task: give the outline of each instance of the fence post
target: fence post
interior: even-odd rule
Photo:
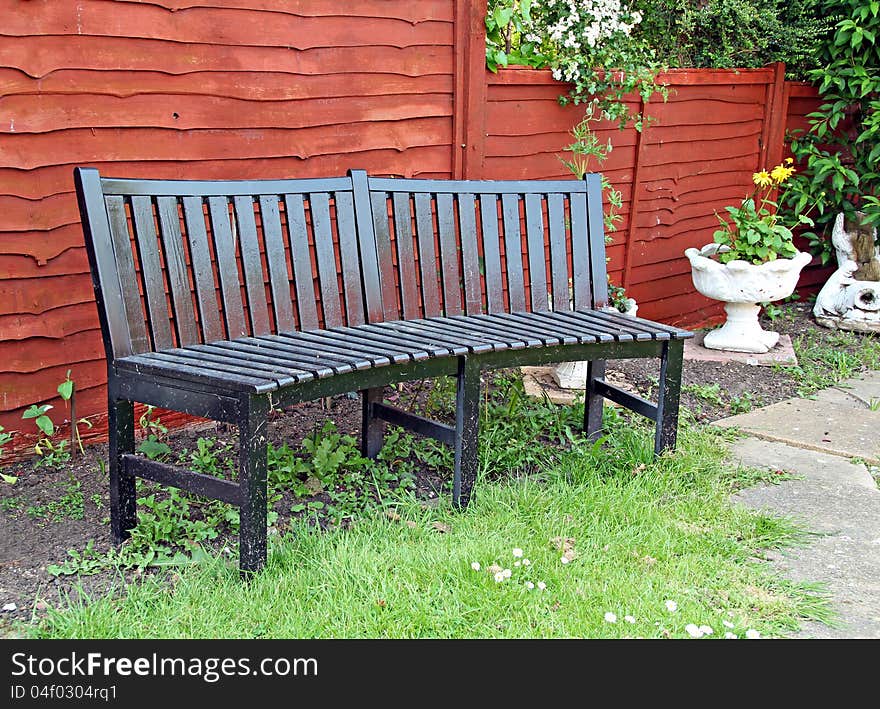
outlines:
[[[785,81],[785,74],[786,66],[784,62],[776,62],[773,66],[773,76],[772,83],[768,84],[766,98],[764,121],[761,138],[760,160],[757,170],[761,170],[779,164],[782,160],[784,145],[784,138],[789,96],[789,89]]]
[[[487,82],[485,58],[485,21],[488,0],[455,0],[454,13],[454,54],[455,58],[454,73],[452,167],[452,179],[476,179],[481,177],[485,151],[485,132]]]

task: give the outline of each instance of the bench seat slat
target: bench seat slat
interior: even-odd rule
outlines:
[[[375,347],[365,347],[339,337],[327,331],[317,330],[306,333],[296,332],[279,333],[290,340],[284,343],[286,347],[291,347],[295,350],[305,350],[319,346],[327,358],[352,362],[365,360],[375,366],[384,366],[392,361],[388,358]]]
[[[308,347],[300,346],[289,339],[284,335],[268,335],[246,339],[248,343],[258,348],[268,348],[273,352],[282,352],[294,359],[298,358],[310,366],[329,367],[335,370],[341,366],[346,366],[357,370],[370,368],[379,364],[387,364],[388,361],[380,362],[369,359],[360,354],[349,353],[345,354],[330,352],[326,344]]]
[[[634,333],[626,331],[619,327],[611,326],[605,321],[591,317],[592,313],[565,311],[555,311],[559,317],[571,322],[582,323],[608,333],[617,341],[626,342],[638,339]],[[642,340],[651,340],[650,336],[643,333]]]
[[[288,364],[291,369],[303,372],[299,377],[300,381],[306,381],[316,378],[322,378],[334,375],[335,370],[323,364],[317,364],[306,355],[295,353],[279,347],[272,347],[267,344],[253,344],[253,338],[241,338],[235,341],[222,341],[210,343],[205,347],[219,348],[233,353],[245,359],[252,356],[261,356],[271,358],[275,361]]]
[[[603,329],[598,328],[594,325],[588,325],[581,321],[577,324],[579,331],[590,334],[597,339],[598,342],[610,342],[615,341],[614,336]],[[555,326],[566,326],[572,324],[570,319],[562,317],[557,312],[543,312],[541,313],[533,313],[533,315],[542,321],[547,322]]]
[[[501,332],[502,334],[509,331],[517,335],[524,337],[528,337],[537,338],[540,345],[547,346],[556,346],[564,343],[564,339],[558,332],[552,333],[544,332],[539,329],[510,318],[508,313],[497,313],[490,326]]]
[[[445,348],[447,354],[458,355],[470,353],[470,348],[461,342],[460,337],[444,337],[435,330],[428,328],[420,327],[420,320],[414,321],[399,321],[391,323],[387,323],[391,328],[398,331],[405,337],[414,337],[423,342],[427,342],[437,347],[441,347]]]
[[[142,356],[149,359],[170,362],[174,362],[191,367],[203,368],[207,373],[224,375],[231,374],[245,378],[273,380],[277,387],[284,386],[293,382],[288,373],[274,372],[267,372],[250,367],[246,359],[237,360],[233,358],[228,358],[222,363],[213,360],[203,353],[185,348],[174,348],[169,350],[153,353],[147,353]]]
[[[178,379],[208,385],[221,391],[245,391],[258,393],[271,391],[277,389],[277,383],[273,380],[239,376],[229,372],[216,371],[179,363],[168,359],[156,358],[154,353],[127,356],[116,360],[115,364],[118,370],[142,375],[162,377],[168,379]]]
[[[425,331],[428,335],[439,339],[442,342],[466,346],[467,350],[473,353],[479,353],[493,351],[492,345],[484,340],[463,332],[459,330],[450,334],[448,330],[444,330],[443,326],[427,319],[422,319],[409,323],[422,331]]]
[[[505,344],[508,348],[513,350],[522,349],[539,344],[537,340],[533,341],[516,336],[512,336],[509,332],[502,336],[495,329],[483,322],[476,322],[470,318],[479,317],[469,315],[467,316],[455,316],[448,319],[454,322],[456,326],[467,332],[468,331],[484,335]]]
[[[541,321],[536,318],[532,318],[529,313],[499,313],[497,317],[512,327],[520,328],[524,332],[531,332],[542,337],[551,338],[543,341],[548,344],[575,345],[579,339],[563,332],[560,328],[552,328],[542,325]]]
[[[202,362],[207,366],[221,365],[223,371],[230,371],[247,376],[271,376],[278,381],[279,386],[287,386],[291,384],[298,383],[299,379],[277,362],[273,363],[260,362],[258,359],[205,349],[201,346],[183,348],[177,348],[165,351],[164,354],[173,354],[194,360],[194,366],[199,366]]]
[[[415,361],[421,361],[429,359],[429,353],[421,349],[410,350],[395,339],[390,338],[384,334],[362,326],[356,330],[352,328],[339,327],[329,330],[336,333],[352,342],[383,351],[387,351],[389,356],[397,362],[402,353],[406,354],[406,359],[411,359]]]
[[[642,323],[619,312],[614,309],[610,309],[601,311],[613,324],[638,332],[645,332],[651,335],[652,339],[661,340],[667,340],[671,339],[670,333],[665,330]]]
[[[530,313],[511,313],[509,316],[510,320],[520,322],[528,328],[534,328],[538,331],[557,336],[562,336],[564,339],[564,344],[582,344],[595,343],[597,340],[594,334],[584,334],[580,327],[564,327],[550,323]]]
[[[392,341],[400,342],[404,347],[411,343],[417,345],[426,351],[432,356],[447,356],[451,354],[449,348],[439,345],[428,338],[424,337],[420,337],[413,331],[408,331],[405,326],[408,321],[395,320],[372,324],[367,328],[372,332],[379,332],[384,334]]]
[[[545,346],[545,342],[544,338],[539,338],[535,333],[527,332],[520,328],[514,327],[488,315],[470,315],[469,318],[476,321],[475,324],[481,327],[485,327],[488,331],[502,338],[503,341],[523,341],[527,347],[534,347]]]
[[[319,377],[316,370],[321,369],[325,377],[333,374],[333,370],[326,367],[315,367],[315,363],[308,360],[308,357],[298,356],[287,351],[260,345],[251,344],[244,338],[234,341],[220,341],[203,345],[206,347],[230,352],[245,359],[252,357],[263,357],[279,363],[287,363],[291,370],[301,371],[303,373],[298,375],[300,381],[308,381]]]
[[[310,350],[316,363],[336,368],[343,364],[357,370],[386,365],[391,362],[385,357],[376,357],[372,359],[364,353],[351,351],[345,354],[332,353],[327,349],[329,344],[335,341],[331,339],[327,340],[319,337],[312,340],[300,336],[300,333],[280,333],[279,335],[265,336],[257,339],[278,348],[301,350],[305,353]]]
[[[484,328],[470,323],[465,320],[459,320],[457,316],[453,318],[432,318],[430,322],[435,323],[437,327],[442,329],[451,334],[465,335],[479,342],[487,343],[491,348],[491,352],[502,352],[506,350],[520,350],[525,348],[526,343],[518,340],[513,342],[508,338],[503,339],[493,335]],[[454,323],[450,324],[449,319],[455,319]]]
[[[574,317],[586,319],[606,327],[610,331],[627,335],[638,341],[643,341],[655,339],[651,332],[647,332],[638,327],[628,323],[619,322],[609,313],[601,311],[580,311]]]

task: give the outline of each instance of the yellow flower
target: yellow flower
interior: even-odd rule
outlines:
[[[761,171],[753,174],[753,181],[756,185],[760,187],[765,187],[773,185],[773,179],[769,173],[765,170]]]
[[[776,184],[781,184],[789,178],[795,171],[795,169],[791,167],[786,167],[783,165],[778,165],[771,171],[770,176]]]
[[[794,161],[792,157],[789,157],[785,159],[785,163],[789,165],[793,164]]]

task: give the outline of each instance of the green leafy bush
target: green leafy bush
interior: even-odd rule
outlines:
[[[671,67],[756,68],[777,61],[785,61],[791,78],[804,78],[807,71],[816,67],[824,36],[834,24],[824,16],[820,0],[633,0],[636,9],[641,11],[643,18],[632,34],[652,48],[661,62]]]
[[[880,89],[880,2],[859,0],[824,0],[823,7],[828,16],[837,20],[833,34],[828,37],[821,54],[822,66],[808,73],[810,80],[817,84],[823,102],[818,111],[809,115],[809,131],[793,136],[791,150],[803,167],[793,180],[784,203],[787,210],[796,213],[812,200],[816,201],[818,211],[816,231],[807,234],[813,252],[821,255],[824,263],[830,259],[833,248],[828,237],[837,214],[843,212],[849,220],[875,226],[880,224]]]

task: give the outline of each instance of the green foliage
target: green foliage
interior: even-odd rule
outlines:
[[[786,210],[796,213],[812,200],[816,202],[818,213],[816,230],[807,234],[812,249],[826,263],[831,257],[830,231],[837,214],[842,211],[849,220],[876,226],[880,224],[880,174],[877,167],[880,162],[880,2],[859,0],[823,0],[823,9],[828,17],[837,20],[833,33],[823,47],[820,67],[809,72],[809,79],[817,85],[823,102],[818,111],[809,115],[809,130],[792,135],[792,152],[803,167],[792,181],[785,203]]]
[[[65,519],[82,520],[84,516],[84,495],[82,491],[81,483],[71,474],[64,486],[64,492],[58,499],[42,504],[29,506],[26,510],[27,515],[35,519],[45,519],[57,522]]]
[[[631,121],[638,131],[642,129],[644,118],[640,113],[632,113],[625,100],[628,95],[637,94],[646,100],[659,91],[665,98],[666,89],[655,82],[659,67],[648,45],[630,35],[642,16],[623,0],[583,0],[577,4],[564,0],[543,0],[539,3],[510,0],[489,0],[487,20],[487,64],[492,71],[512,63],[552,68],[554,78],[572,84],[568,94],[560,97],[561,103],[596,101],[601,114],[607,119],[618,122],[621,128]]]
[[[549,59],[540,52],[540,42],[522,39],[532,23],[531,12],[532,0],[494,0],[490,5],[486,20],[486,57],[487,67],[495,73],[499,67],[505,67],[511,64],[515,65],[539,67],[547,65]]]
[[[797,254],[791,229],[783,224],[777,209],[777,203],[770,199],[770,195],[789,179],[794,170],[784,165],[778,165],[771,172],[763,171],[754,174],[755,190],[737,207],[726,206],[730,222],[717,215],[722,227],[714,232],[714,242],[724,248],[718,252],[718,260],[724,264],[737,259],[758,264],[782,258],[792,258]],[[797,223],[813,225],[813,221],[807,215],[798,213]]]
[[[634,0],[634,6],[643,13],[643,18],[632,34],[653,48],[660,62],[673,67],[755,68],[777,61],[785,61],[790,78],[804,78],[805,72],[817,66],[822,38],[833,24],[822,12],[820,0]]]
[[[0,457],[1,459],[4,451],[4,446],[9,443],[10,443],[13,437],[10,433],[6,432],[4,427],[0,424]]]
[[[28,420],[33,419],[35,424],[42,433],[47,437],[52,436],[55,430],[55,426],[53,421],[47,414],[53,407],[48,404],[38,405],[33,403],[22,415],[22,420]]]
[[[155,407],[148,405],[139,419],[139,424],[145,436],[136,450],[147,458],[161,462],[168,460],[172,453],[170,446],[163,440],[168,431],[167,427],[162,424],[160,418],[154,416]]]

